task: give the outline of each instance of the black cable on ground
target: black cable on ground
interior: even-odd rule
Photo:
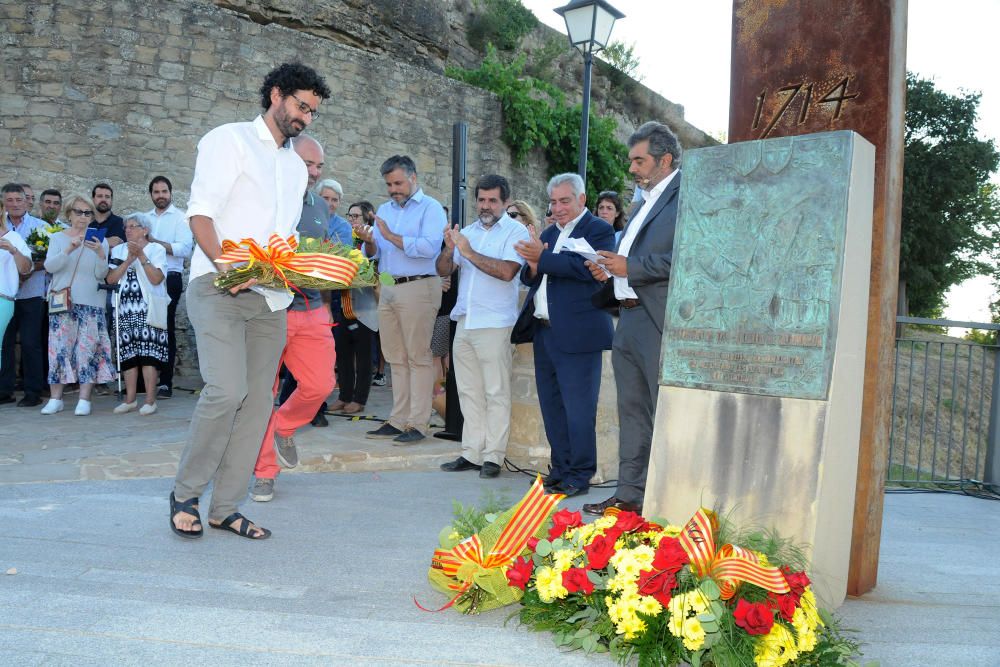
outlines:
[[[528,468],[522,468],[518,466],[505,457],[503,462],[506,469],[511,472],[515,472],[523,474],[533,479],[540,473],[543,477],[549,475],[548,471],[544,472],[538,471]],[[617,479],[607,480],[599,484],[592,484],[589,488],[616,488],[617,484]]]

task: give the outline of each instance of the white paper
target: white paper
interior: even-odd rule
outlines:
[[[585,238],[571,237],[565,240],[561,250],[575,253],[595,263],[601,258]],[[611,276],[610,272],[602,266],[601,267],[606,276]]]

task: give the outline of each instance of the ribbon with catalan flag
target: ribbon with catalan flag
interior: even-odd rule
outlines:
[[[545,523],[558,504],[565,496],[561,494],[546,494],[539,475],[526,495],[514,506],[502,514],[481,532],[466,539],[451,549],[438,549],[434,551],[428,578],[433,587],[453,597],[440,611],[454,605],[462,612],[475,613],[497,608],[518,601],[523,594],[522,590],[508,585],[506,569],[526,548],[529,538],[544,536]]]
[[[777,568],[762,565],[754,552],[731,544],[726,544],[716,550],[714,535],[718,525],[715,513],[702,507],[685,525],[678,539],[690,559],[690,566],[698,576],[711,578],[719,587],[723,601],[732,598],[739,583],[747,582],[775,593],[788,593],[790,588],[782,572]]]
[[[253,270],[256,265],[261,265],[271,271],[280,281],[280,285],[265,285],[292,288],[298,287],[295,279],[304,276],[331,283],[329,286],[307,285],[319,289],[350,287],[359,269],[359,264],[351,259],[331,252],[297,252],[298,242],[294,236],[283,238],[273,232],[263,248],[255,239],[245,238],[237,243],[227,239],[222,242],[222,253],[215,261],[225,263],[247,262],[247,266],[237,269],[247,277],[257,277]]]

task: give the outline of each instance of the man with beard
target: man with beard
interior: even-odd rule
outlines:
[[[392,439],[395,445],[410,445],[424,440],[430,417],[434,376],[430,346],[434,323],[442,298],[441,281],[437,274],[435,261],[440,252],[447,219],[442,205],[418,188],[415,164],[410,157],[397,155],[385,160],[380,170],[386,184],[390,200],[378,208],[375,227],[356,227],[356,232],[365,242],[365,254],[379,260],[379,270],[392,274],[395,284],[382,287],[378,311],[382,348],[386,361],[391,363],[393,406],[389,419],[377,429],[367,432],[366,437],[373,439]]]
[[[298,455],[293,436],[297,429],[313,420],[318,409],[335,386],[334,368],[336,357],[329,312],[324,304],[320,290],[304,288],[296,290],[287,314],[287,335],[281,358],[296,386],[270,417],[253,472],[256,479],[251,494],[252,501],[267,502],[273,498],[274,483],[281,466],[291,469],[298,465]],[[297,228],[300,239],[311,238],[323,241],[328,238],[327,203],[312,190],[322,173],[324,155],[322,146],[310,136],[301,135],[293,140],[293,148],[306,164],[308,175],[308,189],[304,192],[302,209]]]
[[[113,200],[113,191],[110,185],[102,182],[95,185],[92,191],[92,199],[95,205],[96,211],[93,222],[88,227],[105,230],[105,239],[111,249],[124,241],[125,236],[123,219],[112,212]]]
[[[612,361],[616,383],[619,420],[619,468],[616,493],[604,501],[582,506],[585,512],[599,516],[610,507],[641,513],[646,481],[658,389],[660,341],[662,337],[678,203],[681,149],[677,138],[666,125],[648,121],[629,138],[630,173],[644,192],[643,201],[627,224],[615,252],[598,251],[602,258],[587,265],[595,279],[605,283],[604,291],[613,290],[613,300],[620,305],[620,316],[612,347]]]
[[[197,538],[203,534],[198,507],[200,494],[214,481],[208,525],[252,539],[267,539],[271,532],[252,523],[236,510],[244,497],[273,404],[272,381],[276,374],[286,334],[286,309],[293,299],[288,291],[262,288],[252,279],[231,289],[228,295],[214,286],[215,274],[232,270],[234,266],[218,261],[223,240],[252,239],[264,247],[273,233],[285,238],[295,232],[308,179],[307,167],[292,148],[290,139],[297,136],[316,118],[321,101],[330,97],[330,89],[313,69],[298,63],[280,65],[266,76],[260,91],[263,114],[251,122],[230,123],[213,129],[200,140],[187,214],[195,241],[186,300],[189,318],[195,329],[201,374],[205,384],[196,406],[170,499],[171,529],[180,537]]]
[[[157,398],[168,399],[172,397],[172,383],[176,352],[175,320],[177,307],[183,289],[182,276],[185,258],[191,257],[193,245],[193,237],[185,212],[172,205],[172,183],[166,176],[158,175],[149,182],[148,190],[155,207],[146,214],[152,225],[149,241],[160,245],[165,249],[167,258],[166,277],[166,288],[170,300],[167,311],[168,361],[166,366],[161,368]]]
[[[448,277],[457,268],[461,270],[457,302],[450,316],[457,324],[452,353],[458,392],[464,420],[461,455],[456,460],[442,464],[440,469],[448,471],[480,470],[480,478],[498,477],[504,458],[509,435],[511,407],[510,387],[513,349],[509,336],[518,314],[518,284],[515,280],[525,260],[515,250],[515,244],[529,239],[527,228],[505,214],[511,192],[507,180],[500,175],[485,175],[475,185],[479,220],[464,229],[445,228],[445,248],[436,261],[437,274]]]

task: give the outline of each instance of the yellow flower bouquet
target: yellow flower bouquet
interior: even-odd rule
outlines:
[[[34,229],[29,235],[26,242],[31,252],[31,259],[34,261],[41,261],[45,259],[48,249],[51,235],[59,232],[65,229],[61,224],[53,223]]]

